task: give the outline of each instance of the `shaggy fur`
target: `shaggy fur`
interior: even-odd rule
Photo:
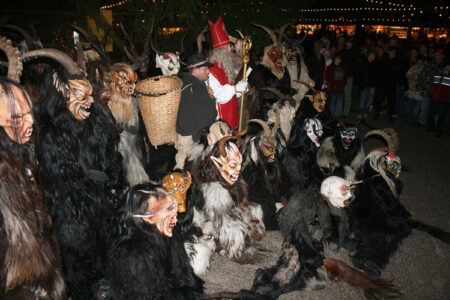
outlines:
[[[54,230],[60,245],[66,282],[72,299],[87,299],[91,297],[90,286],[98,277],[98,271],[102,271],[101,261],[97,264],[99,258],[104,258],[105,242],[114,235],[114,214],[121,205],[116,200],[116,193],[120,193],[121,187],[122,165],[120,153],[116,151],[119,141],[118,129],[111,113],[104,103],[96,101],[90,107],[91,114],[86,120],[80,121],[76,120],[66,106],[66,99],[53,86],[52,74],[48,74],[41,91],[41,99],[36,109],[36,149],[40,165],[44,176],[46,189],[49,194],[50,213],[54,223]],[[97,171],[104,173],[105,178],[92,177]]]
[[[401,189],[401,182],[381,167],[381,163],[385,152],[375,151],[368,155],[361,170],[360,178],[364,181],[356,187],[354,200],[347,209],[349,218],[350,228],[355,237],[355,254],[353,258],[353,264],[371,274],[378,275],[388,262],[391,255],[395,253],[404,238],[408,236],[413,228],[424,231],[445,242],[450,243],[450,234],[435,227],[424,224],[411,218],[410,214],[398,199]]]
[[[275,203],[284,202],[288,197],[288,189],[280,166],[280,162],[276,159],[273,163],[268,163],[260,148],[261,140],[261,134],[247,139],[243,156],[245,168],[242,172],[242,176],[249,186],[249,201],[257,203],[261,206],[264,216],[263,218],[266,230],[278,230],[278,225],[276,214],[276,208]]]
[[[312,290],[325,288],[325,280],[318,274],[317,269],[322,266],[330,273],[331,277],[341,280],[357,288],[361,288],[368,299],[377,299],[397,297],[401,294],[390,282],[372,277],[348,266],[343,262],[323,257],[318,251],[313,240],[320,241],[324,235],[316,233],[320,231],[327,233],[331,225],[330,215],[325,202],[318,192],[310,190],[294,195],[286,207],[281,210],[279,217],[281,231],[285,239],[283,246],[283,253],[275,266],[264,270],[260,269],[256,271],[252,291],[274,299],[280,295],[295,289],[301,289],[306,288]]]
[[[65,284],[60,271],[59,255],[56,242],[51,231],[51,221],[43,202],[42,193],[38,186],[37,177],[37,166],[34,154],[33,146],[29,143],[22,145],[15,143],[8,137],[3,128],[0,127],[0,251],[0,299],[43,299],[43,295],[47,295],[54,299],[62,299],[65,293]]]
[[[136,197],[136,191],[143,190],[150,190],[153,185],[146,183],[132,187],[125,196],[127,205],[124,213],[121,233],[114,243],[109,255],[106,276],[109,294],[103,298],[116,300],[129,299],[138,299],[195,300],[203,294],[203,281],[195,275],[191,267],[179,231],[174,231],[172,237],[165,236],[158,231],[155,225],[150,224],[139,218],[134,218],[132,214],[144,214],[147,202],[144,198],[140,208],[130,208],[130,198]]]
[[[232,258],[237,261],[243,263],[253,262],[259,258],[259,254],[256,248],[251,246],[254,242],[259,240],[264,236],[265,230],[263,219],[263,213],[259,205],[248,201],[248,187],[241,175],[235,184],[230,186],[222,177],[210,158],[212,156],[218,157],[220,155],[217,143],[210,152],[206,149],[209,153],[204,153],[196,159],[192,168],[191,172],[198,185],[198,190],[193,192],[195,195],[195,206],[194,223],[202,228],[203,233],[213,236],[215,241],[217,250],[222,255]]]
[[[350,180],[354,180],[356,175],[363,163],[365,155],[360,139],[357,137],[352,143],[349,149],[344,148],[339,132],[334,137],[328,137],[322,142],[317,154],[317,163],[326,176],[338,176]],[[350,168],[345,168],[347,166]]]
[[[293,125],[289,141],[280,161],[286,172],[289,185],[293,194],[304,189],[312,188],[319,189],[323,179],[323,175],[317,163],[317,146],[311,141],[307,135],[302,122],[295,121]]]

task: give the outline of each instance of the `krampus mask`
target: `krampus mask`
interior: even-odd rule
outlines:
[[[180,172],[176,171],[165,176],[162,181],[162,185],[168,192],[178,203],[178,213],[182,213],[186,212],[186,193],[190,186],[192,182],[192,178],[190,172],[186,171],[186,172],[182,171]]]
[[[148,199],[147,206],[144,214],[137,214],[132,216],[137,218],[141,218],[145,221],[156,226],[159,232],[168,237],[172,237],[172,233],[175,226],[177,222],[177,216],[178,206],[177,202],[173,197],[169,195],[167,191],[161,188],[157,188],[157,193],[144,190],[140,190],[140,192],[149,194]]]
[[[340,208],[347,206],[353,197],[353,190],[356,183],[352,183],[350,180],[346,180],[340,177],[336,176],[330,176],[325,179],[322,183],[320,191],[322,195],[330,203],[335,207]]]
[[[319,138],[322,136],[323,132],[322,125],[319,119],[311,118],[310,119],[306,119],[304,122],[304,127],[308,136],[313,143],[318,147],[320,147],[320,145]]]
[[[389,153],[385,155],[384,160],[382,163],[382,167],[387,171],[389,172],[397,179],[399,178],[401,170],[401,161],[400,157],[394,154],[390,153]]]
[[[285,65],[286,65],[284,57],[284,48],[281,43],[281,39],[284,31],[289,24],[283,25],[280,29],[279,37],[277,38],[274,31],[265,26],[257,24],[252,24],[259,27],[268,33],[272,40],[273,44],[265,47],[264,51],[264,55],[262,63],[271,70],[274,75],[279,79],[283,78]]]
[[[278,110],[276,110],[276,121],[274,126],[271,130],[267,123],[259,119],[253,119],[248,122],[254,122],[259,124],[264,128],[264,133],[261,139],[259,146],[264,156],[269,163],[273,163],[276,159],[275,155],[277,148],[277,140],[276,138],[280,123],[280,115]]]
[[[356,139],[357,135],[357,127],[355,126],[344,126],[341,122],[341,126],[339,128],[339,132],[342,142],[343,147],[348,150],[351,146],[354,140]]]
[[[211,159],[223,178],[228,184],[232,185],[236,183],[239,177],[241,168],[242,161],[242,157],[240,152],[237,146],[233,143],[228,143],[226,146],[226,141],[233,137],[225,137],[220,140],[218,145],[220,153],[220,157],[211,156]]]

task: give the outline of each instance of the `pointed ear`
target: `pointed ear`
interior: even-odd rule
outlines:
[[[223,168],[223,164],[221,162],[219,158],[212,156],[210,158],[213,162],[214,164],[219,170]]]
[[[187,176],[190,182],[192,182],[192,176],[190,172],[188,171],[186,171]]]
[[[305,95],[305,97],[307,97],[312,103],[313,101],[313,95]]]

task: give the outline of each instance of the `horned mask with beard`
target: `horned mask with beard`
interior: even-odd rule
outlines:
[[[134,92],[137,76],[136,74],[129,65],[122,63],[116,63],[111,67],[110,71],[105,75],[105,79],[107,88],[107,92],[109,92],[109,98],[108,105],[118,123],[125,124],[134,117],[134,106],[131,97]]]

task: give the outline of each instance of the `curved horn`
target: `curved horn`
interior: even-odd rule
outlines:
[[[260,119],[252,119],[247,122],[251,123],[250,122],[258,123],[264,130],[264,138],[266,138],[270,137],[271,133],[270,127],[268,126],[266,122]]]
[[[237,31],[240,36],[242,40],[243,38],[244,40],[244,36],[240,30],[236,30],[236,33]]]
[[[27,44],[29,50],[33,49],[34,47],[34,40],[30,34],[22,28],[18,26],[10,24],[3,24],[5,25],[0,25],[0,27],[7,28],[14,30],[20,33],[24,38]]]
[[[236,137],[234,136],[228,136],[221,138],[218,142],[218,146],[220,154],[222,157],[226,157],[227,155],[225,148],[225,144],[228,140],[233,139]]]
[[[277,38],[274,31],[273,30],[268,28],[268,27],[258,24],[254,23],[250,23],[253,24],[255,26],[259,27],[266,31],[269,35],[273,42],[273,44],[277,44],[278,42]]]
[[[363,141],[364,140],[365,141],[368,137],[373,136],[377,136],[377,135],[381,137],[385,140],[386,143],[388,148],[388,152],[390,152],[394,154],[397,154],[398,150],[398,136],[395,130],[391,128],[385,128],[387,129],[379,130],[372,130],[365,134]]]
[[[280,112],[278,108],[275,108],[276,120],[274,126],[272,130],[272,136],[275,137],[277,133],[280,126]]]
[[[81,42],[77,42],[76,46],[77,50],[77,65],[78,65],[84,70],[82,71],[86,71],[86,62],[84,58],[84,54],[83,43]]]
[[[29,59],[33,59],[41,56],[46,57],[53,59],[59,63],[67,70],[70,75],[81,75],[80,67],[72,60],[70,56],[59,50],[48,48],[40,49],[31,51],[26,53],[22,56],[22,60]]]
[[[208,25],[203,28],[203,29],[197,37],[197,48],[199,53],[201,53],[203,50],[203,43],[205,40],[204,34],[208,31],[209,27]]]
[[[144,47],[144,51],[143,55],[145,56],[149,54],[150,53],[149,44],[151,42],[151,38],[153,30],[153,20],[155,19],[152,19],[152,24],[148,33],[145,40]]]
[[[129,52],[127,47],[125,45],[123,48],[125,53],[128,58],[132,63],[136,63],[137,61],[135,57]]]
[[[127,39],[130,45],[130,49],[133,55],[136,56],[137,56],[137,53],[135,51],[135,47],[134,43],[129,35],[126,31],[121,21],[119,23],[123,33],[124,33],[125,38]],[[127,55],[128,57],[128,54]]]
[[[281,38],[282,40],[284,30],[290,25],[293,23],[288,23],[286,24],[281,27],[280,28],[280,32],[278,38],[278,44],[282,43],[281,42]]]
[[[150,38],[150,44],[153,51],[158,54],[163,55],[163,53],[155,48],[153,44],[152,38]],[[152,19],[151,31],[153,31],[154,23],[154,19]]]
[[[17,47],[13,47],[11,40],[10,40],[5,37],[1,37],[0,40],[0,49],[5,53],[8,60],[8,70],[7,77],[14,80],[18,82],[20,81],[20,77],[22,73],[23,67],[20,57],[20,52]]]
[[[260,91],[269,91],[275,94],[281,99],[282,99],[286,96],[277,89],[275,88],[266,87],[264,88],[257,89]]]
[[[313,91],[316,95],[318,92],[318,91],[308,83],[301,80],[293,80],[296,82],[303,84]]]
[[[234,44],[236,44],[238,42],[238,38],[234,37],[230,35],[228,35],[229,40]]]

